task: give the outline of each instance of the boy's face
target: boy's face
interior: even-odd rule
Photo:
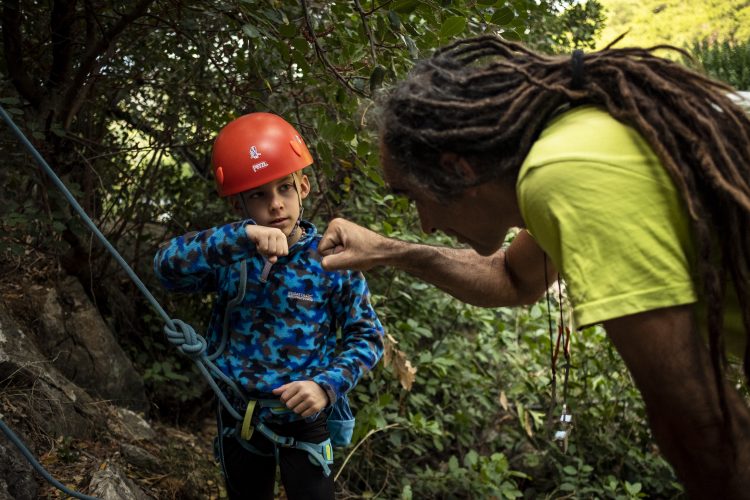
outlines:
[[[306,198],[310,191],[310,184],[306,175],[297,175],[295,188],[295,174],[291,174],[285,177],[275,180],[261,186],[236,195],[231,198],[232,205],[239,213],[250,217],[259,225],[279,228],[285,235],[289,236],[300,215],[300,200]],[[240,198],[244,199],[244,207]],[[245,206],[248,213],[244,213]]]

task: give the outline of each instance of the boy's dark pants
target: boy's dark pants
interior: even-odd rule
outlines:
[[[235,437],[227,437],[222,440],[224,459],[225,482],[230,500],[249,499],[273,499],[276,474],[276,461],[273,455],[273,444],[259,432],[254,432],[250,442],[255,448],[272,456],[262,456],[251,452],[242,447]],[[307,451],[279,447],[279,462],[282,482],[287,496],[290,500],[305,499],[334,499],[333,474],[326,478],[320,466],[311,462]],[[326,416],[322,413],[314,422],[298,421],[282,425],[267,424],[269,428],[280,435],[293,437],[297,440],[318,443],[330,437],[326,425]],[[235,426],[234,419],[222,410],[223,426]]]

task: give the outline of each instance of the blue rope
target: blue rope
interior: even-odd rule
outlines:
[[[17,447],[32,466],[51,484],[68,495],[77,498],[84,500],[99,500],[99,498],[79,493],[68,488],[51,476],[34,457],[16,434],[0,419],[0,428],[12,443]]]
[[[216,382],[215,377],[227,384],[238,397],[242,398],[242,394],[233,382],[212,363],[221,351],[214,352],[210,360],[206,354],[207,343],[203,337],[195,332],[192,326],[178,319],[171,318],[129,265],[101,232],[38,151],[14,122],[4,108],[0,105],[0,115],[20,141],[27,149],[78,214],[81,219],[111,254],[165,322],[164,330],[169,342],[177,347],[178,351],[193,360],[221,403],[234,418],[241,421],[243,417],[234,408]],[[0,428],[12,443],[16,446],[32,465],[48,482],[69,495],[83,499],[95,498],[71,491],[53,478],[38,462],[19,438],[0,420]]]

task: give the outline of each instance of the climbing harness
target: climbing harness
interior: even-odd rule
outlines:
[[[553,332],[553,328],[551,311],[550,288],[547,277],[547,258],[545,254],[544,259],[544,267],[550,348],[551,384],[551,405],[549,413],[548,426],[552,425],[557,403],[557,364],[561,347],[565,363],[563,367],[564,371],[563,384],[562,405],[557,429],[552,437],[564,452],[567,452],[569,437],[573,427],[573,417],[569,410],[567,399],[568,395],[568,386],[570,367],[570,348],[571,330],[569,326],[565,324],[563,309],[564,301],[560,276],[558,275],[557,283],[559,302],[559,317],[556,338]]]
[[[332,445],[345,446],[350,444],[355,421],[350,408],[347,395],[343,395],[337,399],[326,422],[330,437],[320,443],[315,443],[296,440],[292,437],[282,436],[271,430],[258,415],[257,409],[268,408],[276,415],[290,412],[279,399],[248,399],[238,390],[235,395],[245,409],[242,419],[232,415],[238,423],[233,427],[222,429],[223,423],[220,415],[216,416],[219,424],[218,443],[214,446],[218,451],[217,456],[225,472],[222,442],[221,437],[235,437],[242,447],[255,454],[267,456],[249,443],[255,429],[274,444],[274,455],[278,464],[279,460],[278,447],[296,448],[308,452],[310,461],[321,466],[326,477],[330,475],[330,467],[333,463],[333,454]],[[217,351],[207,357],[213,360],[222,353],[226,345],[229,333],[229,319],[233,309],[243,301],[247,287],[247,263],[243,260],[240,264],[238,294],[227,303],[222,328],[222,335]],[[266,259],[261,283],[266,281],[268,263]]]
[[[331,472],[330,467],[333,463],[333,444],[330,437],[319,443],[315,443],[297,440],[292,437],[279,435],[263,423],[256,410],[263,408],[269,408],[274,413],[284,413],[290,411],[277,399],[259,399],[248,402],[243,420],[236,423],[236,425],[224,428],[221,416],[217,414],[217,419],[219,426],[219,432],[215,442],[215,451],[218,451],[217,457],[226,475],[226,470],[224,462],[222,438],[234,438],[246,450],[257,455],[269,457],[273,456],[279,464],[279,448],[295,448],[307,452],[311,462],[322,467],[324,476],[329,477]],[[263,453],[249,442],[256,430],[273,444],[273,453]]]

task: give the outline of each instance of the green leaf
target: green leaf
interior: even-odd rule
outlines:
[[[382,66],[379,65],[375,67],[370,76],[370,91],[373,92],[382,86],[383,81],[386,73],[386,69]]]
[[[402,443],[402,437],[401,433],[397,432],[393,433],[390,433],[388,437],[388,438],[392,445],[396,447],[400,447]]]
[[[409,56],[413,59],[417,59],[419,55],[419,51],[414,41],[411,37],[404,35],[403,38],[409,52]]]
[[[464,464],[467,468],[471,468],[475,467],[479,460],[479,456],[477,452],[472,449],[465,455],[464,460]]]
[[[21,103],[19,99],[15,97],[2,97],[4,98],[0,98],[0,103],[10,105],[20,105]]]
[[[529,314],[530,318],[535,319],[536,319],[542,316],[542,312],[541,308],[538,304],[534,304],[531,308]]]
[[[515,18],[515,14],[513,10],[506,6],[505,6],[498,9],[491,17],[490,22],[497,25],[506,25],[510,23]]]
[[[571,475],[577,475],[578,470],[569,465],[563,468],[563,472],[566,474]]]
[[[249,24],[245,24],[242,28],[243,31],[248,37],[253,38],[258,38],[260,37],[260,33],[256,27]]]
[[[401,27],[401,21],[399,16],[395,11],[391,10],[389,11],[388,12],[388,18],[390,25],[393,30],[397,32],[400,31]]]
[[[406,484],[403,488],[401,492],[401,500],[412,500],[413,496],[412,490],[410,484]]]
[[[408,14],[414,11],[420,2],[417,0],[396,0],[392,5],[391,11],[392,10],[400,14]]]
[[[453,37],[464,31],[466,27],[466,18],[462,16],[451,16],[446,19],[442,24],[440,30],[440,37],[444,39]]]
[[[299,29],[295,24],[282,24],[278,26],[279,33],[284,37],[289,38],[294,37],[298,33]]]
[[[522,36],[519,33],[519,32],[513,29],[507,29],[502,32],[502,37],[510,41],[517,41],[522,40]]]
[[[634,496],[635,496],[641,491],[642,487],[641,483],[639,482],[634,483],[630,483],[626,481],[625,484],[625,488],[629,495]]]

